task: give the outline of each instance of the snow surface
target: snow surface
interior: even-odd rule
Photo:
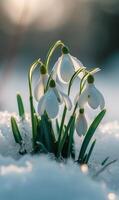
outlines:
[[[29,153],[32,149],[31,134],[31,129],[29,116],[26,115],[26,121],[21,121],[18,116],[14,113],[10,113],[6,112],[0,112],[0,186],[0,199],[3,200],[26,200],[24,199],[35,200],[39,199],[46,200],[53,199],[84,200],[118,200],[119,192],[119,161],[118,163],[119,155],[119,122],[115,121],[113,122],[109,122],[100,126],[95,136],[97,138],[97,142],[90,162],[91,166],[89,170],[88,174],[83,174],[78,166],[77,166],[70,161],[66,164],[60,164],[50,159],[46,156],[45,157],[41,156],[33,157],[29,155],[21,157],[18,152],[19,152],[19,145],[15,143],[10,125],[10,121],[11,115],[16,117],[19,127],[24,138],[26,145],[25,147]],[[101,173],[96,177],[93,176],[102,168],[101,163],[109,155],[109,161],[116,159],[118,160],[109,166]],[[81,139],[78,138],[77,146],[80,146]]]

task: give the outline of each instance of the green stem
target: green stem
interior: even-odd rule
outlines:
[[[65,105],[63,112],[61,123],[60,128],[58,140],[58,147],[60,143],[60,142],[63,129],[65,119],[67,110],[66,106]]]
[[[30,106],[31,118],[32,132],[33,147],[34,150],[35,146],[36,140],[35,142],[36,136],[36,126],[34,118],[34,110],[33,101],[32,86],[32,78],[33,72],[36,68],[38,64],[44,64],[39,60],[35,60],[37,61],[34,61],[30,68],[28,73],[28,77],[29,91],[29,96]]]
[[[58,146],[60,143],[61,137],[64,124],[67,111],[67,109],[65,105],[62,118],[60,128],[58,142]],[[83,68],[78,71],[74,73],[75,74],[71,77],[68,89],[68,97],[70,95],[71,87],[73,82],[77,76],[73,76],[75,75],[77,75],[83,71],[84,69]],[[77,103],[74,109],[72,116],[75,115],[75,112],[78,105],[78,103]]]
[[[49,65],[49,63],[52,55],[57,47],[62,46],[64,46],[64,43],[60,40],[59,40],[54,44],[53,44],[49,50],[48,55],[47,53],[46,64],[46,68],[48,71]]]
[[[47,72],[49,68],[49,64],[52,56],[57,47],[61,46],[62,48],[64,45],[64,43],[60,40],[57,41],[57,42],[53,44],[49,50],[47,55],[46,62],[45,67],[46,65],[46,67]],[[49,86],[50,81],[52,78],[52,73],[51,73],[48,79],[45,91],[47,91]]]

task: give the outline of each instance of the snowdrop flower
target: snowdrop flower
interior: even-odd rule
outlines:
[[[85,119],[84,110],[82,107],[79,111],[78,118],[77,116],[76,123],[76,130],[77,134],[81,137],[83,134],[83,137],[86,133],[88,127],[86,117]]]
[[[43,64],[40,68],[40,78],[37,83],[34,90],[34,96],[37,102],[38,101],[39,101],[42,96],[44,95],[44,91],[47,84],[48,78],[49,76],[44,65]]]
[[[57,74],[58,78],[61,82],[65,84],[68,83],[75,72],[76,71],[81,68],[82,68],[86,69],[85,68],[83,65],[77,58],[70,55],[69,52],[68,48],[64,46],[62,49],[62,55],[55,64],[53,68],[55,75]]]
[[[70,100],[69,96],[60,91],[56,88],[56,84],[54,80],[51,80],[50,83],[48,91],[42,96],[38,104],[38,112],[41,117],[44,113],[46,111],[49,117],[50,118],[52,119],[57,117],[59,110],[59,106],[64,102],[68,110],[71,110],[72,106],[71,100]]]
[[[103,96],[99,90],[95,87],[94,82],[94,77],[91,75],[89,75],[87,79],[87,84],[85,89],[84,90],[81,94],[82,95],[77,96],[75,100],[75,103],[77,100],[80,108],[84,107],[85,104],[88,103],[90,107],[94,109],[98,108],[99,105],[101,110],[103,109],[105,105],[105,101]]]

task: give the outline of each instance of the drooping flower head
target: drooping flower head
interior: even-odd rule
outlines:
[[[57,75],[59,80],[63,83],[65,84],[69,82],[75,71],[81,68],[85,68],[81,62],[75,57],[74,57],[71,55],[70,54],[68,49],[65,45],[62,49],[62,54],[61,56],[55,64],[53,68],[53,69],[55,73],[55,75]]]
[[[86,118],[84,113],[84,109],[82,108],[81,108],[79,110],[78,118],[77,116],[76,123],[76,131],[77,133],[80,137],[85,135],[88,127]]]
[[[64,102],[68,110],[71,110],[72,106],[71,100],[70,100],[69,96],[62,92],[57,89],[56,84],[54,80],[51,80],[49,86],[49,88],[45,94],[41,97],[39,102],[38,105],[38,112],[40,116],[44,114],[45,110],[46,111],[49,117],[50,118],[52,119],[57,117],[59,110],[59,106]]]
[[[38,100],[39,102],[40,98],[44,95],[45,86],[46,87],[49,75],[48,74],[45,66],[43,65],[41,65],[40,70],[40,77],[35,87],[34,92],[34,96],[37,102]]]
[[[89,106],[94,109],[98,108],[100,106],[101,111],[105,106],[105,101],[103,96],[99,90],[95,87],[94,81],[94,77],[93,75],[89,75],[87,79],[87,83],[85,88],[84,90],[79,96],[77,100],[78,100],[78,103],[80,108],[84,107],[84,106],[87,102]]]

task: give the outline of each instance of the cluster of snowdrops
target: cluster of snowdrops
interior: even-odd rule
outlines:
[[[32,154],[41,153],[50,153],[54,155],[56,159],[66,159],[71,158],[81,164],[88,163],[94,147],[96,142],[96,141],[93,137],[95,131],[102,119],[105,114],[105,103],[104,98],[100,91],[96,88],[95,83],[95,79],[94,74],[100,70],[99,68],[95,68],[89,71],[77,58],[72,56],[69,52],[68,48],[62,41],[58,41],[51,46],[44,62],[40,59],[35,60],[33,64],[31,65],[28,73],[29,93],[30,110],[31,116],[32,140]],[[23,140],[16,121],[14,117],[12,117],[11,120],[12,129],[15,141],[20,144],[20,149],[19,153],[23,154],[27,153],[25,149]],[[100,107],[100,112],[89,127],[85,115],[85,107],[86,103],[93,109]],[[78,158],[76,160],[76,156],[74,140],[74,136],[75,130],[78,135],[83,137],[83,141],[80,149]],[[17,95],[17,98],[19,113],[21,120],[25,120],[25,114],[24,107],[21,95]],[[73,102],[72,101],[70,95],[71,90],[73,84],[77,78],[80,80],[77,92]],[[56,62],[53,67],[50,66],[50,62],[53,55],[57,48],[61,48],[61,55]],[[32,84],[33,74],[36,68],[40,69],[39,70],[39,79],[37,83],[33,89]],[[37,107],[35,108],[34,104],[34,100],[37,101]],[[67,120],[67,116],[70,114],[68,121]],[[59,108],[63,108],[63,110]]]

